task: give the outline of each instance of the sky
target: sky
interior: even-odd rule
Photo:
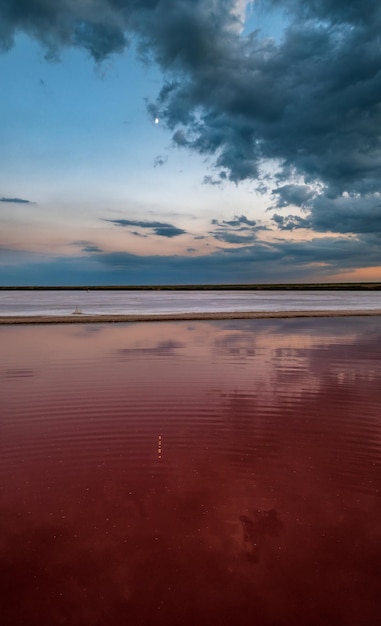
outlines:
[[[378,0],[204,0],[0,0],[0,285],[117,285],[381,281],[381,6]]]

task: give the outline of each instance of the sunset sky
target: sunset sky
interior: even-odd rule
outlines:
[[[249,2],[241,0],[0,0],[0,285],[149,284],[295,282],[381,280],[381,4],[376,0],[260,0]]]

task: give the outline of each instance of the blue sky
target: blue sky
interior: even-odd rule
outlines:
[[[0,73],[2,88],[0,103],[0,284],[137,284],[370,280],[381,280],[380,109],[381,86],[377,24],[381,25],[381,12],[372,0],[359,7],[340,1],[259,0],[254,4],[229,0],[98,0],[71,2],[1,0],[0,7]]]

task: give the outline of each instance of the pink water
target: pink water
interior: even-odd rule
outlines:
[[[0,491],[1,622],[4,626],[41,625],[219,625],[293,626],[297,625],[374,626],[381,621],[381,328],[377,317],[344,319],[286,320],[35,327],[28,326],[0,328],[1,361],[0,368]]]

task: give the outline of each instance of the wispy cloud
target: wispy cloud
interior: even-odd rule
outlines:
[[[165,165],[165,164],[168,160],[168,157],[166,156],[158,155],[154,160],[154,167],[157,167]]]
[[[154,221],[140,220],[116,219],[117,220],[105,219],[102,221],[110,222],[117,226],[122,227],[135,227],[152,230],[154,234],[163,237],[172,238],[186,233],[186,231],[171,224]],[[132,234],[138,235],[137,231]]]
[[[231,220],[225,220],[219,221],[216,219],[212,219],[212,224],[216,224],[220,226],[243,227],[247,229],[251,227],[256,227],[258,228],[256,220],[249,220],[246,216],[242,215],[240,216],[236,216]]]
[[[90,241],[84,240],[73,241],[73,245],[76,246],[80,247],[83,252],[94,253],[102,252],[102,249],[97,245]]]
[[[24,204],[34,204],[36,203],[29,200],[16,197],[1,197],[0,200],[0,202],[5,203]]]
[[[231,244],[247,245],[253,242],[257,239],[257,232],[266,229],[263,225],[259,224],[254,220],[250,220],[245,215],[237,216],[230,220],[224,220],[212,219],[211,224],[217,228],[209,232],[216,240]]]

